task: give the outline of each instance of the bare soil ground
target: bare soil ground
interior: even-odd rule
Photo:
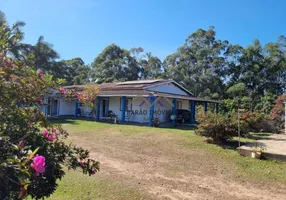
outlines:
[[[76,144],[89,149],[92,156],[101,162],[101,169],[100,176],[107,177],[122,184],[129,185],[136,189],[142,195],[142,199],[187,199],[204,200],[208,199],[231,200],[241,199],[256,200],[286,200],[286,182],[282,181],[272,181],[253,179],[239,175],[239,169],[232,163],[222,157],[213,155],[211,151],[203,149],[196,145],[196,142],[203,142],[202,139],[192,143],[192,138],[186,138],[179,134],[174,134],[166,129],[154,129],[143,127],[136,128],[128,127],[127,129],[123,127],[115,128],[111,127],[85,131],[83,134],[78,134],[78,130],[74,130],[66,126],[71,134],[71,141]],[[190,130],[188,134],[194,134]]]
[[[267,137],[263,139],[258,140],[253,143],[249,143],[245,145],[240,147],[240,148],[246,156],[251,156],[251,152],[256,149],[263,148],[262,156],[263,154],[263,156],[273,160],[280,160],[286,162],[286,135],[284,134],[274,134],[272,135]]]

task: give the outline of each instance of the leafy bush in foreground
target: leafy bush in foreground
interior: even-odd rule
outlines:
[[[272,121],[266,118],[266,117],[264,113],[256,112],[251,112],[253,113],[248,112],[247,113],[243,113],[241,116],[241,121],[246,124],[247,128],[248,126],[248,131],[255,132],[275,132],[275,126],[274,126]]]
[[[81,148],[65,144],[64,141],[68,135],[60,126],[51,126],[37,106],[43,104],[43,98],[50,93],[52,88],[57,90],[57,84],[54,83],[51,76],[35,72],[28,67],[24,61],[12,59],[6,55],[7,51],[18,43],[18,36],[6,31],[0,38],[0,145],[0,199],[22,199],[29,195],[33,198],[39,199],[50,195],[56,190],[57,186],[56,181],[62,178],[65,173],[63,169],[63,164],[70,169],[82,168],[83,173],[91,175],[96,173],[99,169],[99,163],[89,158],[89,152]],[[4,24],[0,28],[2,34],[6,29]],[[10,40],[11,36],[14,39]]]
[[[286,94],[283,94],[275,100],[275,105],[272,109],[270,115],[268,117],[269,120],[272,120],[274,125],[277,129],[277,131],[284,129],[284,122],[285,118],[284,103],[286,100]]]
[[[209,113],[207,114],[202,116],[199,120],[199,124],[197,132],[199,135],[214,139],[213,140],[213,141],[218,142],[225,141],[232,138],[233,137],[238,135],[238,129],[237,124],[234,118],[229,116],[227,116],[220,114]],[[245,135],[245,128],[242,124],[241,129],[241,133]]]
[[[226,116],[227,115],[209,113],[204,115],[199,119],[198,134],[206,137],[211,138],[215,141],[224,141],[230,139],[235,136],[238,136],[238,114],[236,113]],[[240,114],[240,135],[245,136],[249,132],[262,132],[260,131],[269,132],[274,132],[275,128],[270,120],[269,121],[263,113],[255,112],[251,113],[248,112]]]

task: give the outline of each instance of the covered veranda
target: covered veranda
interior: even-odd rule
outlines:
[[[176,82],[172,80],[139,80],[137,81],[131,81],[115,83],[105,83],[95,86],[100,88],[99,92],[96,97],[96,106],[93,108],[88,108],[82,103],[80,103],[76,97],[72,99],[66,99],[60,95],[54,95],[51,100],[46,102],[44,110],[46,115],[62,117],[67,116],[94,118],[98,121],[106,121],[110,120],[110,116],[113,116],[115,123],[127,124],[128,123],[142,124],[152,126],[154,121],[158,120],[160,124],[167,123],[176,126],[180,116],[184,115],[184,124],[192,125],[196,125],[196,108],[199,105],[203,105],[204,112],[208,112],[208,110],[212,110],[212,112],[219,112],[219,101],[215,100],[195,97],[192,93]],[[74,85],[72,86],[65,86],[66,89],[72,89],[78,92],[84,91],[85,85]]]
[[[190,111],[189,112],[189,121],[184,123],[190,125],[196,125],[196,107],[199,103],[203,104],[205,114],[209,109],[209,104],[211,103],[215,105],[215,112],[218,113],[219,111],[219,101],[200,98],[180,95],[175,95],[163,93],[151,93],[147,95],[131,95],[117,96],[118,101],[116,102],[119,104],[120,108],[116,114],[119,121],[123,124],[132,122],[147,123],[151,126],[153,125],[153,121],[155,117],[158,117],[160,121],[165,123],[169,122],[170,118],[165,116],[161,116],[164,114],[158,114],[158,109],[163,113],[168,111],[169,114],[174,116],[171,121],[172,125],[175,126],[177,125],[176,118],[177,109],[181,109],[182,107],[178,108],[180,102],[184,105],[183,109]],[[96,112],[96,120],[99,121],[105,120],[102,117],[102,113],[105,112],[102,104],[106,102],[102,100],[108,98],[109,108],[113,108],[112,102],[112,98],[114,98],[114,95],[102,95],[97,97]],[[148,119],[140,121],[138,116],[136,121],[129,120],[128,113],[138,113],[145,111]],[[130,109],[130,101],[133,101],[133,105]]]

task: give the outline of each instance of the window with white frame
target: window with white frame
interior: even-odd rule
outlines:
[[[132,110],[132,98],[126,98],[125,106],[125,110],[127,111]],[[122,111],[122,96],[120,99],[120,111]]]
[[[176,104],[176,108],[178,109],[182,109],[182,101],[177,101]]]

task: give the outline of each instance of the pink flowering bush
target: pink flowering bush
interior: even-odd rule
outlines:
[[[45,172],[45,157],[41,156],[40,156],[37,154],[33,159],[32,167],[35,171],[36,176],[38,176],[43,173]]]
[[[284,127],[285,123],[284,124],[285,117],[285,113],[284,108],[285,104],[284,103],[286,100],[286,93],[284,93],[284,94],[280,96],[275,100],[275,104],[271,111],[270,115],[268,116],[268,120],[270,120],[272,121],[274,126],[277,128],[276,132],[279,132],[286,127]]]
[[[55,136],[56,130],[57,129],[53,128],[51,133],[47,132],[49,131],[45,129],[43,132],[43,137],[52,142],[53,141],[54,141],[56,137]]]
[[[19,142],[19,146],[22,150],[24,148],[25,144],[24,140],[22,140]]]
[[[64,88],[60,88],[59,90],[61,94],[66,94],[66,89]]]
[[[89,151],[64,143],[69,134],[60,126],[54,126],[50,124],[38,107],[43,104],[43,98],[50,93],[51,89],[59,89],[59,85],[63,82],[61,80],[53,81],[52,76],[34,71],[27,65],[24,60],[18,60],[7,57],[9,49],[17,45],[18,40],[16,35],[11,35],[8,30],[7,34],[2,34],[5,28],[5,24],[0,27],[0,111],[0,200],[13,199],[23,199],[29,196],[36,199],[39,199],[50,196],[57,188],[57,181],[61,179],[65,175],[64,166],[66,166],[70,169],[80,168],[84,174],[92,175],[99,171],[99,163],[89,157]],[[13,36],[13,40],[9,39]]]
[[[47,138],[49,133],[48,132],[46,129],[44,130],[43,131],[43,137]]]
[[[87,107],[94,108],[96,104],[97,98],[97,96],[100,90],[99,86],[93,84],[89,84],[84,87],[83,90],[79,91],[75,91],[74,89],[66,90],[63,87],[64,91],[63,93],[61,89],[60,92],[61,94],[65,94],[66,99],[70,99],[73,100],[77,99]]]
[[[78,100],[79,102],[85,104],[83,105],[91,109],[94,117],[95,119],[95,109],[97,102],[97,96],[100,90],[100,87],[96,85],[92,84],[88,84],[90,85],[85,85],[85,87],[79,91],[77,91],[73,89],[64,90],[64,92],[63,93],[61,89],[60,92],[64,96],[66,100],[72,100],[70,101]]]

